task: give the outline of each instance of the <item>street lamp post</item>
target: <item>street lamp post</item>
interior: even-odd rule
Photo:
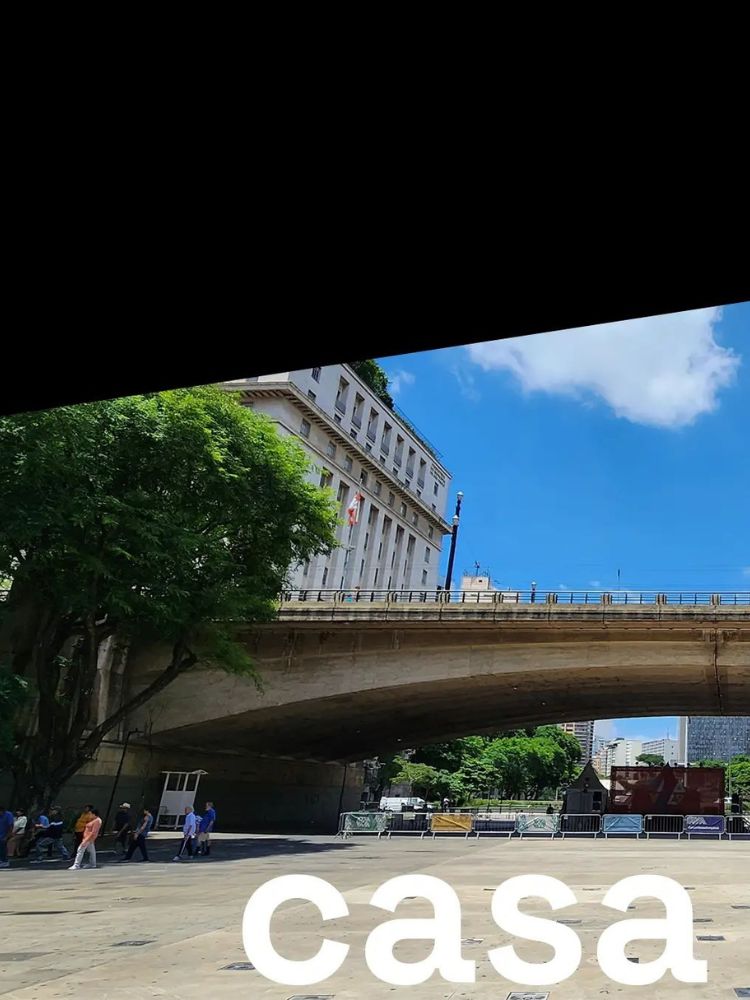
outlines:
[[[128,730],[126,735],[118,768],[116,774],[111,794],[102,826],[102,829],[106,830],[106,825],[108,821],[122,770],[125,757],[128,747],[129,740],[131,735],[142,734],[139,729]]]
[[[460,490],[457,494],[456,506],[453,518],[453,527],[451,537],[450,549],[445,584],[445,591],[450,592],[453,570],[457,538],[459,526],[461,506],[464,494]]]

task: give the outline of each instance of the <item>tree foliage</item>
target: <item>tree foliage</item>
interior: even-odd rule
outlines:
[[[646,753],[642,753],[636,757],[636,763],[642,763],[651,766],[663,766],[665,762],[663,755]]]
[[[531,731],[531,736],[523,729],[513,734],[494,737],[471,736],[447,743],[423,747],[416,751],[412,760],[413,765],[429,766],[436,774],[453,776],[453,796],[461,802],[472,796],[484,796],[496,789],[503,798],[537,798],[544,789],[555,789],[571,780],[577,768],[581,752],[580,742],[575,737],[554,726],[543,726]]]
[[[102,738],[131,712],[199,661],[234,671],[252,671],[246,652],[234,639],[230,622],[267,620],[290,567],[333,547],[337,514],[331,496],[308,482],[306,455],[293,440],[279,437],[271,421],[242,407],[235,398],[217,388],[203,387],[68,407],[0,419],[0,576],[12,581],[6,600],[0,603],[0,663],[33,686],[37,711],[33,726],[20,719],[9,761],[26,803],[45,801],[92,756]],[[123,644],[139,637],[168,643],[171,653],[154,682],[107,718],[91,725],[91,701],[101,643],[110,636]]]
[[[385,370],[374,360],[368,359],[363,361],[349,362],[349,365],[368,387],[373,391],[376,396],[390,408],[395,404],[389,392],[389,380]]]

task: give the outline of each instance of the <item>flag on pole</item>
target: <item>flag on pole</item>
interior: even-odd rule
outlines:
[[[350,504],[347,508],[348,523],[351,526],[358,524],[361,507],[361,504],[364,499],[364,495],[356,491]]]

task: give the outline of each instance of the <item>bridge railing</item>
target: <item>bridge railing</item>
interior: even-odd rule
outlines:
[[[538,591],[534,590],[480,591],[448,591],[440,589],[375,590],[351,589],[313,589],[297,588],[284,590],[280,596],[280,604],[313,603],[340,604],[344,605],[377,603],[475,605],[574,605],[579,606],[596,605],[637,606],[641,605],[698,606],[750,606],[750,592],[714,592],[702,590],[684,591],[629,590],[625,591]]]

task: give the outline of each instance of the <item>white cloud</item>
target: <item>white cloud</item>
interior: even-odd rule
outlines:
[[[600,589],[602,585],[602,584],[600,580],[591,580],[588,585],[595,589]]]
[[[638,423],[669,429],[683,427],[717,408],[719,391],[731,384],[740,361],[736,354],[715,341],[715,327],[721,316],[720,308],[712,308],[472,345],[467,348],[472,360],[486,370],[506,370],[513,373],[527,392],[536,391],[575,397],[586,401],[593,397],[603,400],[620,417]]]
[[[399,370],[390,377],[389,388],[390,393],[394,396],[398,395],[405,386],[412,385],[415,381],[415,376],[411,373],[403,370]]]
[[[465,365],[455,365],[451,368],[451,372],[458,382],[461,393],[464,397],[473,402],[477,402],[480,398],[480,394],[476,387],[474,375],[468,369]]]

